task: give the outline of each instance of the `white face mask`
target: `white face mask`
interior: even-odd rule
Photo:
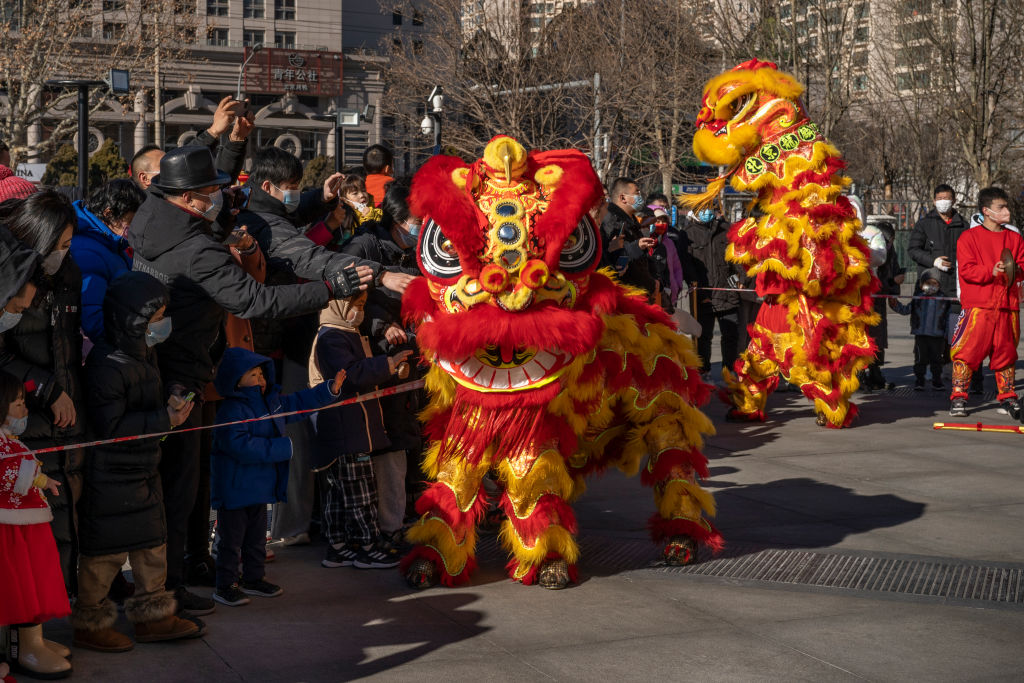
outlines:
[[[936,210],[941,214],[948,214],[952,208],[953,201],[944,199],[942,200],[935,200],[935,206]]]
[[[41,263],[41,267],[47,275],[53,275],[59,270],[63,261],[69,250],[67,249],[53,251],[44,258]]]
[[[13,436],[18,436],[24,433],[27,427],[28,421],[28,415],[18,418],[8,417],[3,429]]]
[[[22,317],[22,313],[11,313],[5,310],[0,315],[0,334],[8,330],[12,329],[18,325]]]

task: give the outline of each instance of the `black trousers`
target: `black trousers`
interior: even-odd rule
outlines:
[[[926,375],[926,370],[930,368],[933,381],[941,379],[943,365],[946,353],[946,338],[920,335],[915,335],[913,371],[917,379],[923,382]]]
[[[199,482],[200,460],[200,431],[170,434],[161,445],[160,471],[164,500],[167,531],[167,589],[172,591],[184,585],[184,557],[190,516],[196,501]],[[197,395],[195,405],[187,421],[179,428],[196,427],[202,423],[203,408],[201,400]]]
[[[715,311],[710,304],[701,304],[698,308],[698,321],[702,327],[702,331],[697,343],[698,351],[702,364],[701,369],[702,373],[710,369],[710,357],[715,323],[717,319],[720,334],[720,346],[723,363],[723,367],[727,367],[731,370],[738,355],[738,340],[739,320],[738,309],[735,308],[723,311]]]
[[[267,504],[258,504],[236,509],[217,509],[217,536],[216,587],[224,590],[239,580],[239,561],[242,565],[242,580],[248,582],[258,581],[264,578],[266,555]]]
[[[196,499],[188,521],[186,548],[186,565],[190,566],[210,560],[210,458],[213,430],[205,430],[200,432],[199,466]],[[209,401],[202,404],[202,425],[213,425],[219,401]]]
[[[742,350],[746,349],[750,341],[750,336],[748,332],[748,326],[755,322],[761,306],[762,302],[755,300],[746,299],[741,297],[739,304],[738,337],[738,348]]]
[[[56,542],[66,589],[69,596],[77,596],[77,577],[78,549],[77,522],[75,514],[75,504],[81,492],[81,462],[83,454],[81,448],[65,452],[53,452],[38,455],[43,473],[60,484],[58,495],[47,493],[46,497],[53,516],[50,526]],[[50,447],[58,444],[48,439],[34,439],[25,441],[25,446],[30,449]]]

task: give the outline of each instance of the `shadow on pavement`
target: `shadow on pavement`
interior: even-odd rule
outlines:
[[[730,544],[752,544],[762,547],[809,547],[820,548],[834,546],[850,535],[881,528],[894,527],[922,516],[927,506],[892,494],[861,495],[848,488],[805,478],[789,478],[758,484],[734,486],[716,491],[719,515],[715,522]],[[748,548],[739,553],[751,552]],[[726,481],[718,484],[728,486]]]
[[[445,590],[436,594],[403,596],[399,601],[413,603],[416,608],[390,611],[398,617],[369,621],[361,626],[338,634],[339,654],[343,660],[355,663],[338,671],[338,680],[355,680],[381,673],[413,661],[440,648],[482,635],[491,629],[479,625],[484,616],[482,612],[463,608],[482,599],[478,594]],[[424,612],[434,613],[431,619],[423,619]],[[433,623],[439,616],[442,623]]]

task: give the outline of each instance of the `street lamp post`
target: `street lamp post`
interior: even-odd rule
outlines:
[[[78,181],[81,196],[84,200],[88,193],[88,159],[89,127],[88,120],[89,88],[108,84],[104,80],[81,79],[57,79],[45,81],[47,86],[56,87],[77,87],[78,123]]]
[[[254,56],[262,49],[263,45],[260,41],[251,46],[250,52],[240,66],[236,91],[236,100],[241,101],[242,99],[242,82],[245,68]]]
[[[336,173],[340,172],[343,164],[344,144],[344,128],[359,126],[361,117],[369,120],[373,118],[368,106],[361,115],[358,110],[342,109],[337,109],[334,113],[316,114],[312,115],[312,118],[334,122],[335,131],[334,156]]]

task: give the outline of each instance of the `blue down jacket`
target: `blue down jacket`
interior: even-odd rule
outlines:
[[[290,439],[284,436],[284,424],[308,418],[310,413],[215,428],[211,456],[211,506],[215,509],[238,509],[252,505],[285,501],[292,446]],[[273,362],[268,358],[242,348],[229,348],[223,356],[214,381],[217,392],[224,398],[216,417],[217,424],[300,410],[320,408],[336,401],[338,397],[331,393],[328,381],[309,389],[282,396],[274,382]],[[262,367],[268,389],[262,394],[259,387],[237,388],[238,382],[247,371],[258,366]]]
[[[86,209],[83,200],[73,203],[78,219],[74,232],[70,251],[82,274],[81,324],[86,336],[94,343],[99,343],[104,337],[103,299],[108,285],[121,273],[131,270],[132,260],[127,239],[117,235],[98,217]]]

